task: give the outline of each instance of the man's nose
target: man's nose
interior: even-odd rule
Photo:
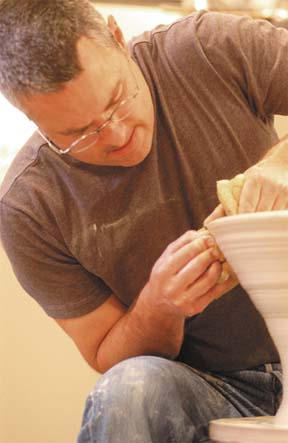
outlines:
[[[103,144],[111,146],[115,146],[120,147],[126,144],[128,140],[129,134],[128,127],[127,123],[123,120],[124,121],[120,121],[116,122],[112,121],[103,129],[102,138],[101,136]]]

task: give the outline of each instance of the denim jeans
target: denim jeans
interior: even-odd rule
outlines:
[[[87,400],[81,429],[78,438],[79,443],[209,443],[208,424],[210,420],[220,418],[268,415],[275,415],[281,399],[281,368],[279,364],[269,364],[252,369],[226,373],[201,372],[182,363],[167,360],[159,357],[142,356],[126,360],[118,364],[102,375]]]

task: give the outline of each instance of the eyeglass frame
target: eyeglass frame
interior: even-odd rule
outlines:
[[[76,145],[83,140],[88,137],[94,134],[98,134],[98,137],[101,131],[113,121],[113,117],[116,112],[124,105],[128,102],[134,100],[138,95],[140,91],[140,88],[135,75],[133,71],[130,66],[130,70],[134,79],[136,86],[136,91],[132,94],[128,95],[125,99],[121,100],[116,107],[111,113],[108,119],[99,126],[94,130],[86,134],[84,134],[72,142],[69,147],[65,149],[61,149],[56,146],[50,139],[45,136],[39,128],[37,128],[37,132],[42,136],[47,143],[50,148],[59,155],[64,155],[69,153],[74,147]],[[84,148],[80,151],[82,152],[89,148],[90,146],[89,144],[86,149]],[[129,65],[130,65],[130,61],[128,58]],[[123,120],[129,115],[129,113]]]

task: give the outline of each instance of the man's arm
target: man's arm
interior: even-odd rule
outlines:
[[[73,340],[88,363],[99,372],[104,372],[117,363],[127,358],[142,355],[156,355],[172,359],[177,357],[180,351],[183,339],[185,318],[202,312],[210,302],[222,295],[229,287],[232,281],[228,280],[221,284],[216,284],[221,272],[221,265],[213,254],[213,248],[209,242],[207,235],[203,236],[195,231],[189,231],[174,242],[170,244],[155,264],[152,270],[149,280],[130,309],[126,309],[115,296],[111,296],[103,305],[87,315],[73,319],[63,320],[55,320]]]

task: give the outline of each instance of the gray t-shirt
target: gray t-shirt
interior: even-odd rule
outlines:
[[[257,22],[248,18],[201,12],[182,18],[172,25],[159,27],[135,39],[130,45],[131,54],[143,72],[151,92],[156,112],[155,128],[151,153],[141,164],[128,168],[89,165],[67,156],[60,157],[49,149],[40,136],[35,134],[21,150],[12,165],[1,188],[1,214],[0,221],[2,241],[21,285],[41,305],[48,315],[57,318],[69,318],[83,315],[97,308],[113,293],[128,307],[139,293],[147,281],[152,267],[167,245],[189,229],[200,229],[204,219],[217,205],[215,186],[217,180],[232,177],[256,163],[277,140],[273,125],[273,114],[288,114],[288,32],[264,22]],[[267,362],[278,361],[278,354],[268,334],[264,323],[242,288],[238,287],[213,303],[203,313],[186,320],[185,337],[179,359],[195,367],[225,371],[251,367]]]

